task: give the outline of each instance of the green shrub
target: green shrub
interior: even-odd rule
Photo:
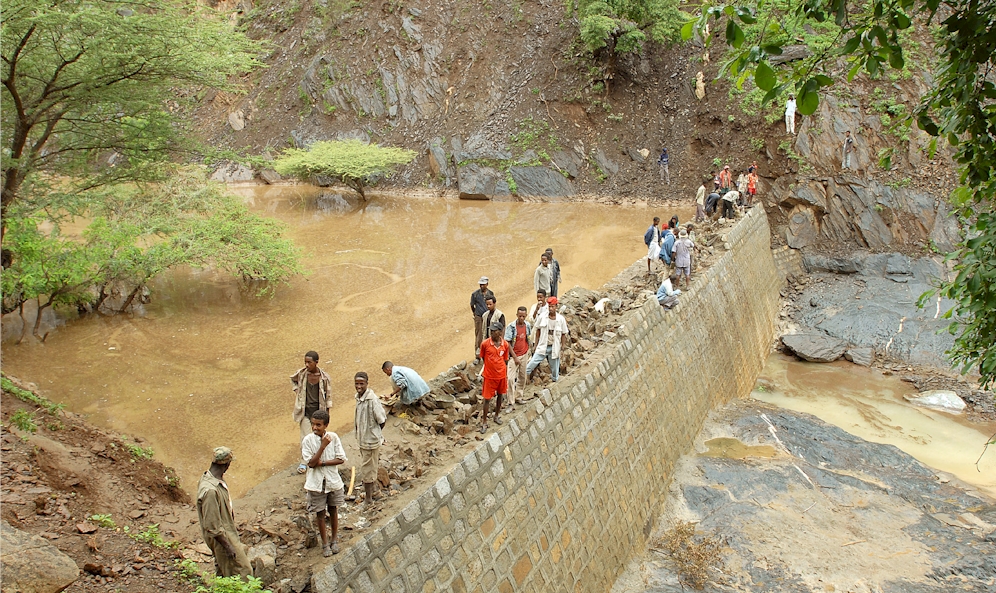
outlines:
[[[28,432],[32,433],[36,432],[38,427],[34,421],[34,413],[23,410],[18,410],[10,417],[10,424],[23,432]]]
[[[164,540],[159,530],[159,524],[151,524],[144,530],[138,533],[129,535],[134,539],[139,542],[151,545],[163,549],[169,549],[179,547],[179,542]]]
[[[110,529],[116,529],[116,524],[113,519],[111,514],[94,514],[89,517],[90,521],[103,528]]]

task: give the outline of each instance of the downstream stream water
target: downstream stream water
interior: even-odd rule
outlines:
[[[189,491],[208,464],[210,448],[223,444],[233,447],[239,460],[231,469],[231,483],[237,495],[299,457],[298,429],[291,419],[293,401],[288,376],[302,366],[304,352],[315,349],[333,380],[333,427],[351,430],[353,407],[352,374],[365,369],[377,393],[389,391],[389,380],[378,370],[385,359],[417,369],[426,379],[472,355],[473,322],[468,301],[481,275],[489,276],[500,308],[511,318],[517,306],[533,303],[532,276],[542,250],[551,246],[562,267],[564,289],[574,286],[599,287],[646,252],[641,237],[654,213],[666,221],[674,212],[632,207],[569,203],[500,203],[376,196],[363,205],[348,197],[305,186],[254,186],[237,189],[257,211],[285,221],[310,273],[279,289],[276,298],[260,300],[243,296],[235,282],[208,271],[184,270],[165,276],[154,287],[153,301],[139,314],[73,320],[50,335],[46,343],[4,344],[3,371],[37,384],[48,397],[88,416],[94,423],[147,439],[162,461],[175,467]],[[690,211],[677,212],[686,221]]]
[[[932,468],[949,473],[996,499],[996,450],[992,446],[975,467],[988,437],[996,432],[996,423],[978,423],[967,420],[965,416],[913,406],[902,397],[916,392],[915,388],[893,376],[885,376],[881,372],[842,361],[828,364],[801,362],[785,355],[773,354],[768,360],[759,380],[759,386],[774,386],[754,390],[751,397],[789,409],[808,413],[868,441],[893,445]]]

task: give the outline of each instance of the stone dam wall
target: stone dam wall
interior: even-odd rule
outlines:
[[[665,312],[654,299],[628,314],[615,339],[596,350],[598,363],[577,368],[531,403],[524,418],[513,418],[393,518],[313,575],[311,589],[317,593],[344,592],[601,592],[608,591],[633,552],[643,546],[664,501],[673,465],[691,446],[710,410],[750,392],[769,352],[779,300],[780,279],[769,247],[770,231],[763,208],[754,208],[726,234],[727,251],[711,268],[701,273],[673,311]]]

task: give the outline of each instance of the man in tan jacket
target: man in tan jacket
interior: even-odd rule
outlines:
[[[293,419],[299,426],[301,439],[312,432],[310,420],[312,415],[315,411],[322,410],[328,411],[331,402],[330,377],[322,369],[318,368],[319,354],[314,351],[310,351],[305,354],[304,361],[305,366],[290,377],[292,389],[295,394],[295,404],[293,412]],[[304,473],[307,468],[302,462],[298,469],[298,473]]]
[[[238,575],[244,578],[253,576],[252,568],[240,539],[235,523],[230,494],[227,485],[224,481],[224,475],[234,458],[232,451],[226,447],[219,447],[214,449],[212,466],[203,475],[198,484],[196,507],[202,535],[206,544],[213,551],[217,575],[224,577]]]

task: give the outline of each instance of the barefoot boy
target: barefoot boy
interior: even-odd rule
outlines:
[[[317,410],[311,417],[312,433],[305,436],[302,442],[302,457],[308,468],[305,485],[307,496],[307,511],[316,515],[323,547],[323,556],[328,557],[339,552],[338,537],[338,520],[337,507],[342,506],[344,502],[343,483],[336,467],[347,460],[339,437],[333,432],[326,430],[329,423],[329,413],[324,410]],[[325,518],[327,512],[331,519],[331,539],[328,535]]]
[[[490,338],[481,344],[479,354],[484,363],[482,374],[484,380],[482,390],[483,404],[482,423],[479,431],[483,434],[487,431],[487,420],[491,399],[496,396],[494,419],[496,424],[501,424],[500,414],[503,397],[507,391],[507,362],[509,358],[509,346],[503,337],[504,327],[501,323],[494,323],[490,328]]]
[[[386,422],[387,416],[380,401],[372,389],[368,388],[368,375],[364,372],[357,372],[354,378],[354,384],[356,392],[356,404],[354,420],[354,428],[361,454],[361,462],[359,470],[359,476],[365,490],[365,504],[369,507],[373,502],[379,464],[379,448],[384,441],[382,430]]]

